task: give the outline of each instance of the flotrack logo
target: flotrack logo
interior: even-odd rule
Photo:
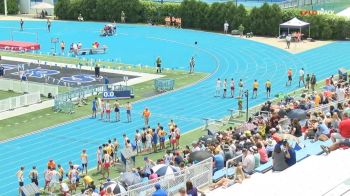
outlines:
[[[302,16],[311,15],[333,15],[335,14],[334,10],[325,10],[322,8],[319,10],[304,10],[300,12],[301,17]]]

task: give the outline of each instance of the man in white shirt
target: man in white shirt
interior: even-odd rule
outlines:
[[[56,170],[52,170],[50,174],[51,176],[51,180],[49,185],[50,189],[50,192],[51,194],[55,192],[56,183],[57,184],[59,184],[59,175],[57,171]]]
[[[299,82],[299,88],[300,86],[301,81],[305,87],[304,78],[304,70],[302,67],[299,71],[299,77],[300,75]]]
[[[21,187],[25,186],[24,185],[24,180],[23,182],[24,178],[24,168],[23,166],[19,168],[21,169],[17,171],[16,175],[18,179],[19,185],[19,195],[23,195],[21,194],[22,190],[21,192]]]
[[[247,174],[251,175],[253,171],[255,168],[255,160],[254,155],[253,155],[246,149],[244,149],[243,152],[243,162],[242,167],[243,165],[243,171]]]
[[[215,96],[218,97],[220,96],[221,86],[221,81],[219,77],[218,80],[216,82],[216,91]]]
[[[227,34],[229,26],[228,22],[226,21],[225,20],[224,27],[224,33]]]
[[[52,177],[51,172],[51,167],[48,167],[46,171],[45,169],[44,176],[45,182],[44,191],[44,193],[47,187],[49,192],[50,192],[50,185],[49,187],[51,180]]]
[[[141,153],[142,151],[142,138],[140,132],[139,134],[139,130],[136,130],[135,139],[137,149],[137,153]]]
[[[342,84],[338,84],[338,87],[336,89],[337,101],[343,101],[345,98],[345,92],[346,94],[345,89],[340,85]]]
[[[290,47],[291,40],[291,36],[289,33],[286,37],[287,49],[291,48]]]

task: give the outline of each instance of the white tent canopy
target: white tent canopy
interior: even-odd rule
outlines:
[[[350,7],[336,14],[339,16],[348,17],[346,18],[350,19]]]
[[[299,29],[301,33],[301,29],[307,27],[309,27],[309,38],[310,36],[310,23],[305,22],[298,19],[298,18],[294,18],[290,20],[279,25],[279,33],[281,29],[281,28],[285,28],[288,29],[288,35],[290,31],[290,29]]]
[[[43,2],[39,3],[38,3],[30,7],[33,9],[54,9],[54,6],[51,4]]]

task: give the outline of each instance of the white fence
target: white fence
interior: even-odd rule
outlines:
[[[155,190],[155,184],[159,183],[163,189],[167,192],[169,196],[172,196],[177,194],[181,188],[186,188],[186,181],[191,181],[194,187],[201,188],[208,185],[212,183],[212,158],[209,158],[196,164],[191,166],[184,170],[176,173],[165,176],[160,177],[156,179],[129,186],[127,193],[119,194],[125,196],[147,196],[151,195]]]
[[[41,101],[41,97],[39,92],[33,92],[35,93],[31,93],[15,97],[8,98],[6,99],[0,100],[0,112],[11,110],[22,107],[37,103]]]
[[[20,93],[27,93],[40,92],[40,94],[47,97],[50,92],[52,96],[56,96],[58,93],[58,86],[48,84],[44,84],[26,81],[22,81],[7,79],[0,79],[0,90],[5,91],[12,91]]]

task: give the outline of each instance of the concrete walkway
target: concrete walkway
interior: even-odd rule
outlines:
[[[25,107],[18,108],[14,110],[2,112],[0,112],[0,120],[2,120],[10,118],[21,115],[36,111],[48,108],[53,107],[54,103],[54,100],[47,100],[49,101],[44,101],[40,103],[35,104]]]

